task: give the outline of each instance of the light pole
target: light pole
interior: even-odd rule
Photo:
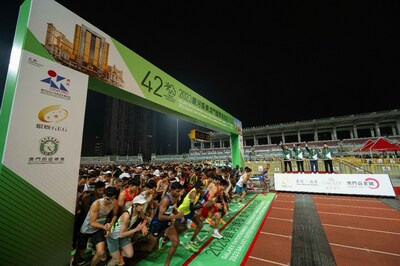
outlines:
[[[176,118],[176,153],[178,156],[179,152],[179,120],[180,119]]]

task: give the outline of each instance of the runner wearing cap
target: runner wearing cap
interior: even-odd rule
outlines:
[[[123,257],[131,258],[134,254],[133,244],[132,246],[131,238],[135,233],[140,232],[145,236],[148,232],[146,225],[147,221],[146,217],[144,213],[143,209],[147,201],[144,195],[139,195],[134,198],[132,202],[132,206],[122,213],[117,220],[111,230],[111,233],[106,238],[107,242],[107,246],[111,256],[111,259],[108,263],[108,265],[115,265],[119,263],[119,265],[123,265]]]

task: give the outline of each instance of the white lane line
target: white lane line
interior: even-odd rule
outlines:
[[[275,234],[273,233],[261,231],[260,233],[262,234],[275,236],[280,237],[287,238],[291,239],[292,237],[293,236],[288,235]]]
[[[334,204],[318,203],[313,203],[316,205],[334,206],[341,207],[353,208],[362,209],[372,209],[385,211],[398,212],[396,209],[385,208],[379,207],[368,207],[356,206],[342,205]]]
[[[378,219],[396,221],[400,221],[400,219],[394,218],[389,218],[372,216],[358,215],[341,213],[327,212],[322,211],[318,211],[318,214],[338,215],[343,216],[357,217],[364,218]],[[272,207],[272,209],[283,210],[289,211],[293,211],[295,209],[291,208],[276,207]]]
[[[283,221],[293,222],[293,219],[287,219],[275,217],[270,217],[270,216],[266,219],[271,219]]]
[[[272,207],[272,209],[288,210],[293,211],[294,209],[293,208],[289,208],[277,207]]]
[[[277,265],[286,266],[291,265],[289,264],[284,264],[274,261],[264,259],[252,256],[249,256],[249,258],[250,258],[261,261],[266,262]]]
[[[316,196],[312,198],[328,200],[346,201],[349,201],[356,202],[354,201],[363,202],[380,203],[380,201],[376,200],[363,199],[351,198],[344,198],[328,197],[320,197]]]
[[[366,248],[362,248],[351,246],[343,245],[334,243],[330,243],[330,245],[346,248],[354,249],[368,252],[372,252],[382,254],[395,256],[400,257],[400,254],[393,253],[381,251]]]
[[[294,201],[284,200],[276,200],[277,202],[281,202],[294,203]]]
[[[400,221],[400,219],[392,218],[388,218],[372,216],[357,215],[349,214],[338,213],[328,212],[318,211],[318,214],[322,213],[323,214],[336,215],[345,216],[356,217],[367,218],[376,219],[387,220],[396,221]]]
[[[349,229],[365,231],[381,233],[396,235],[400,235],[400,233],[387,231],[376,230],[363,228],[348,226],[342,226],[338,225],[328,224],[323,223],[322,225],[325,226],[335,227]]]

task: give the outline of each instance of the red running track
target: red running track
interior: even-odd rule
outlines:
[[[400,212],[393,208],[386,205],[377,198],[354,196],[320,195],[311,195],[335,259],[337,266],[357,265],[368,266],[400,266]],[[243,265],[253,266],[264,265],[290,265],[291,258],[292,234],[295,193],[278,192],[272,204],[265,222],[250,252],[249,256]]]

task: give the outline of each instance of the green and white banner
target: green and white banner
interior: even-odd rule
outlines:
[[[207,265],[240,265],[244,259],[257,233],[265,218],[274,197],[276,193],[270,193],[266,194],[250,194],[246,195],[247,203],[243,205],[236,202],[230,202],[228,214],[223,218],[227,223],[220,228],[220,233],[224,236],[221,240],[212,238],[213,228],[204,222],[204,226],[197,239],[201,246],[198,253],[193,253],[185,249],[181,244],[178,248],[171,262],[171,265],[196,265],[200,266]],[[141,266],[162,265],[165,261],[169,249],[168,245],[165,251],[157,251],[140,261],[137,265]],[[191,239],[194,229],[190,229],[179,236],[180,240],[185,243]]]
[[[50,58],[64,65],[93,77],[130,94],[148,100],[135,103],[150,108],[155,104],[164,111],[173,114],[179,114],[182,118],[186,117],[195,124],[199,123],[229,133],[238,133],[238,127],[241,131],[241,123],[231,115],[152,64],[95,26],[86,21],[52,0],[33,1],[29,23],[29,30],[32,35],[30,39],[26,44],[25,49],[37,54]]]
[[[62,66],[57,63],[28,52],[22,53],[19,75],[21,77],[17,84],[3,160],[3,164],[73,214],[75,210],[74,194],[76,195],[77,178],[79,173],[80,158],[84,117],[86,101],[88,79],[87,75]]]

